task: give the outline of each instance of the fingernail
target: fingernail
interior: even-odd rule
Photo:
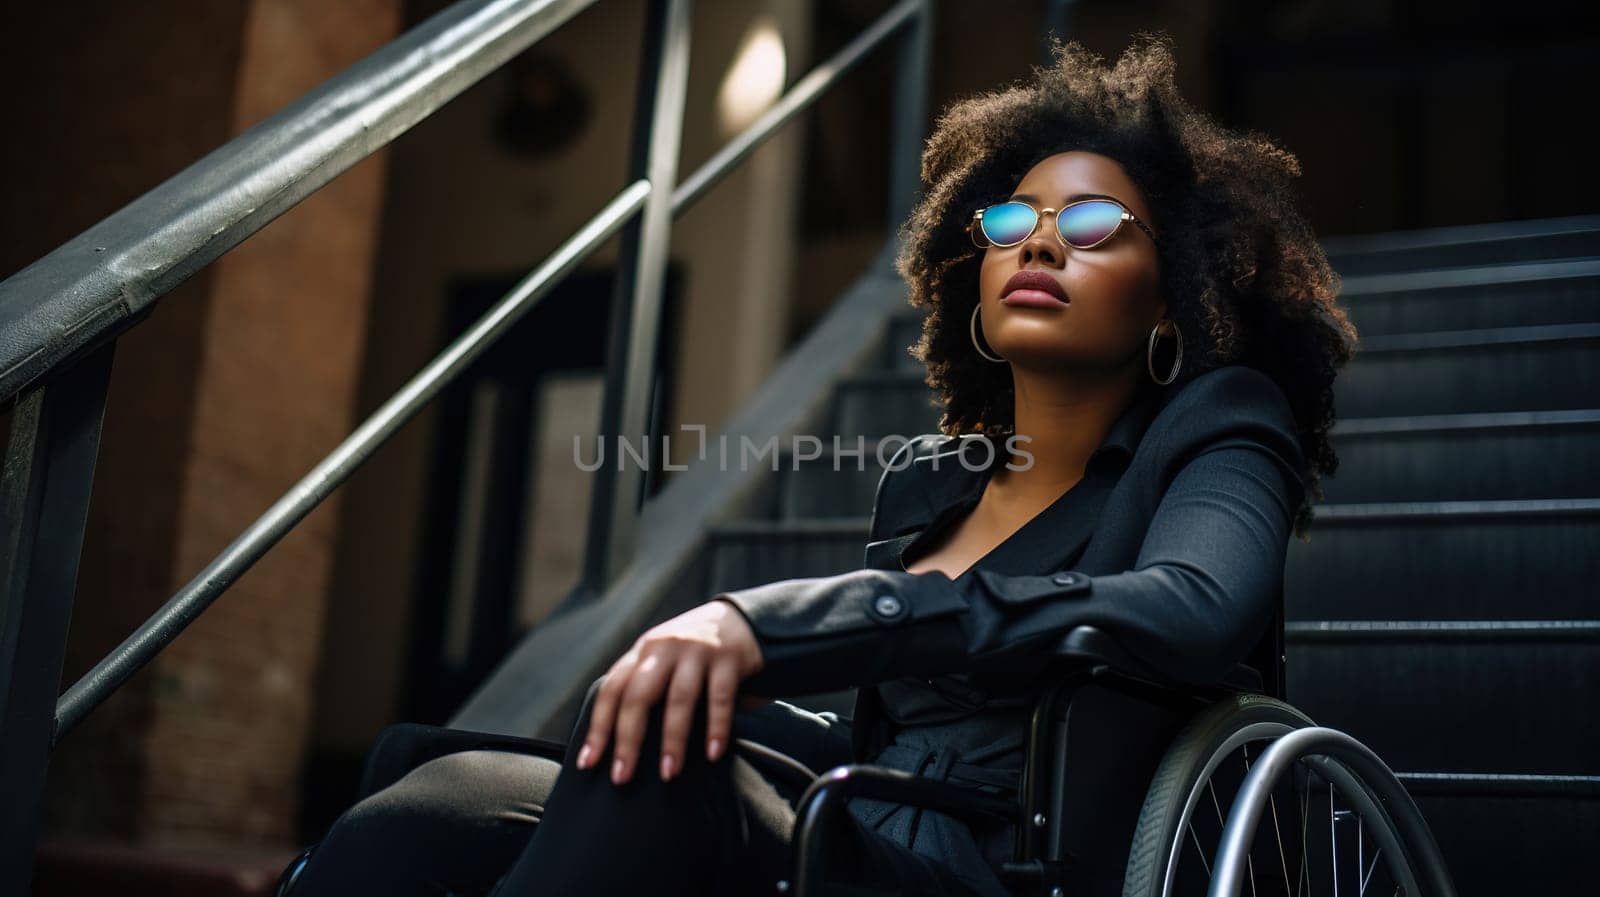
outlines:
[[[708,758],[713,761],[717,760],[720,755],[721,747],[721,740],[714,738],[710,740],[708,747]]]
[[[625,767],[625,763],[621,758],[614,760],[611,773],[613,784],[621,784]]]
[[[585,744],[581,749],[576,761],[578,769],[586,769],[591,765],[593,752],[590,745]]]
[[[674,769],[674,761],[672,756],[670,754],[662,756],[660,767],[662,780],[666,781],[671,779]]]

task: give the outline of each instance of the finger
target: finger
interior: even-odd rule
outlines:
[[[613,732],[612,763],[611,777],[614,784],[622,784],[631,778],[647,726],[649,709],[660,699],[672,673],[674,654],[670,649],[657,648],[642,657],[622,695]]]
[[[736,662],[728,658],[714,663],[709,674],[707,684],[707,757],[714,762],[721,756],[730,740],[734,705],[740,679]]]
[[[694,714],[705,679],[705,661],[697,652],[686,652],[679,659],[668,688],[662,728],[661,749],[661,778],[665,781],[670,780],[675,772],[683,768],[688,736],[694,720]]]
[[[604,753],[616,715],[619,702],[637,663],[637,654],[631,650],[615,662],[605,675],[590,708],[589,726],[584,738],[584,744],[577,759],[577,764],[580,769],[590,768]]]

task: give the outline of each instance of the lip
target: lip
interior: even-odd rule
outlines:
[[[1005,284],[1001,293],[1001,303],[1009,305],[1048,308],[1060,308],[1070,304],[1064,288],[1050,274],[1037,270],[1018,271]]]

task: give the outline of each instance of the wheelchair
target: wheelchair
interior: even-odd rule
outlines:
[[[1137,660],[1102,629],[1077,626],[1057,645],[1057,670],[1033,707],[1021,787],[1009,798],[868,764],[838,766],[809,781],[798,804],[791,877],[778,886],[789,897],[822,895],[830,830],[842,820],[848,800],[859,797],[902,802],[965,820],[996,816],[1013,824],[1013,858],[995,870],[1017,897],[1217,897],[1328,894],[1453,897],[1454,887],[1433,836],[1403,785],[1373,752],[1343,732],[1319,726],[1284,700],[1281,615],[1247,658],[1219,682],[1203,685],[1174,681]],[[391,784],[423,762],[457,751],[481,749],[516,751],[562,760],[566,747],[558,742],[404,724],[386,729],[370,751],[360,790],[363,798]],[[314,845],[289,865],[279,883],[278,897],[288,897]]]

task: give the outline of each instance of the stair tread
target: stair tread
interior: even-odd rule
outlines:
[[[1356,361],[1363,354],[1466,348],[1494,345],[1523,345],[1552,342],[1579,341],[1600,338],[1600,322],[1544,324],[1451,330],[1438,330],[1409,333],[1387,334],[1363,338],[1357,350]]]
[[[1401,292],[1451,289],[1465,287],[1516,284],[1600,276],[1600,257],[1502,262],[1484,265],[1454,266],[1354,275],[1341,278],[1340,298],[1360,301],[1369,297]]]

